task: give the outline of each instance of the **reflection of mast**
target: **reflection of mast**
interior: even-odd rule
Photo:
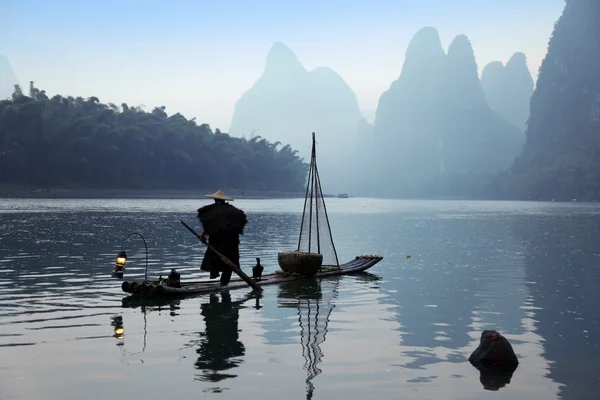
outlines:
[[[323,371],[316,365],[321,362],[323,355],[320,345],[325,341],[326,326],[322,336],[319,336],[318,328],[319,318],[319,304],[318,300],[314,303],[315,307],[314,324],[314,328],[311,323],[311,300],[307,299],[308,312],[307,315],[307,326],[306,333],[302,318],[301,312],[302,308],[298,306],[298,317],[300,328],[302,351],[303,356],[305,360],[304,368],[307,372],[307,378],[305,382],[307,386],[307,399],[313,398],[314,386],[311,380]],[[327,325],[328,319],[326,318],[325,324]]]
[[[324,357],[321,346],[325,342],[330,317],[335,306],[334,301],[338,296],[338,287],[341,277],[318,278],[286,282],[279,285],[278,304],[280,308],[293,308],[297,309],[298,320],[300,328],[300,340],[302,348],[302,354],[305,361],[303,368],[307,371],[306,384],[307,390],[306,399],[312,399],[314,392],[313,379],[322,372],[318,366]],[[374,274],[364,272],[354,276],[357,283],[367,284],[382,279]],[[322,289],[322,285],[331,285],[329,290],[325,290],[325,296]]]
[[[300,332],[302,349],[302,353],[305,360],[304,368],[307,372],[307,377],[305,381],[307,388],[307,399],[312,399],[314,390],[314,385],[311,381],[323,371],[317,366],[322,360],[324,356],[320,345],[324,343],[328,329],[329,318],[336,305],[331,303],[338,293],[337,288],[339,280],[336,280],[332,295],[324,302],[321,296],[321,282],[318,282],[317,296],[313,295],[298,299],[298,319],[300,327]]]

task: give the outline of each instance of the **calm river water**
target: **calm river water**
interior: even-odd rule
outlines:
[[[546,399],[597,399],[600,392],[600,302],[600,206],[591,204],[427,201],[399,201],[349,198],[326,201],[340,263],[362,254],[381,254],[385,258],[366,274],[266,287],[261,298],[253,297],[247,289],[156,304],[133,304],[120,289],[121,281],[109,276],[123,237],[132,231],[141,233],[149,244],[149,276],[155,277],[176,267],[184,280],[207,276],[198,269],[205,249],[178,221],[183,220],[197,229],[194,212],[206,200],[0,200],[0,399],[105,399],[109,398],[196,399],[203,396],[228,399]],[[249,221],[241,246],[243,267],[248,274],[258,256],[268,273],[277,269],[277,252],[296,248],[303,199],[286,200],[240,200],[233,203],[247,212]],[[482,329],[497,329],[510,339],[521,363],[510,380],[482,376],[466,359],[477,346]],[[134,235],[124,243],[129,256],[125,279],[143,278],[145,257],[143,241]]]

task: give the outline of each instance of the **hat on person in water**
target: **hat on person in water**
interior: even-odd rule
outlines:
[[[205,197],[220,200],[234,201],[232,200],[234,199],[228,196],[220,189],[218,191],[212,194],[206,194]]]

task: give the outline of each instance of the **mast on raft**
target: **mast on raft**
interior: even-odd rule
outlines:
[[[309,194],[310,196],[309,221],[308,246],[308,252],[311,253],[312,225],[312,216],[313,196],[315,199],[316,228],[317,240],[317,252],[319,255],[321,251],[320,240],[320,232],[318,208],[318,201],[317,196],[319,196],[323,206],[323,210],[325,217],[329,235],[335,258],[335,264],[339,269],[339,262],[335,246],[332,235],[330,224],[328,217],[323,193],[317,166],[316,157],[316,144],[315,133],[312,131],[312,142],[311,161],[309,171],[308,181],[306,189],[305,199],[302,218],[297,251],[300,251],[301,241],[305,218],[306,210],[306,205],[309,200]]]

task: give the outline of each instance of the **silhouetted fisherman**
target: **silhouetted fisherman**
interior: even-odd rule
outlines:
[[[216,193],[205,195],[205,197],[214,198],[214,203],[198,209],[198,217],[203,227],[203,231],[200,235],[200,240],[204,242],[208,235],[208,242],[219,252],[237,266],[240,267],[239,258],[239,235],[243,234],[244,228],[247,222],[247,218],[244,212],[225,202],[234,200],[225,194],[220,188]],[[221,272],[220,284],[227,285],[231,279],[232,269],[215,253],[207,248],[200,270],[210,271],[210,279],[216,279]]]

